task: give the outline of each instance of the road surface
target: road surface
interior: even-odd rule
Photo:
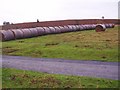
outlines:
[[[89,61],[73,60],[56,59],[37,58],[26,57],[16,56],[2,56],[2,67],[14,68],[19,69],[25,70],[29,70],[41,72],[56,74],[74,75],[79,76],[87,76],[91,77],[106,78],[111,79],[118,80],[118,62],[107,62],[93,61]]]

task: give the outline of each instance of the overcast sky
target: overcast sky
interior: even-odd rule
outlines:
[[[3,22],[4,21],[8,21],[13,23],[30,22],[36,22],[37,19],[39,19],[39,21],[45,21],[56,20],[73,19],[101,19],[102,15],[103,16],[108,19],[117,19],[118,17],[118,1],[120,1],[120,0],[0,0],[0,26]]]

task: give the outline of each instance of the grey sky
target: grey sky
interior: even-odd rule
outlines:
[[[33,22],[39,19],[39,21],[61,20],[68,19],[99,19],[103,16],[106,18],[111,19],[115,18],[116,20],[118,17],[118,1],[120,0],[0,0],[0,24],[4,23],[3,22],[3,21],[7,21],[15,23],[28,22]]]

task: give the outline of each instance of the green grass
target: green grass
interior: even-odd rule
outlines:
[[[2,68],[0,68],[0,89],[2,89]]]
[[[107,29],[105,32],[95,32],[95,30],[86,31],[72,32],[68,33],[58,34],[44,36],[34,37],[36,38],[22,39],[13,41],[3,42],[2,44],[3,50],[3,54],[6,55],[26,56],[36,57],[49,58],[59,58],[68,59],[87,60],[97,60],[104,61],[117,62],[118,60],[118,28],[117,26],[114,28]]]
[[[42,73],[30,71],[20,70],[7,68],[3,68],[3,72],[2,83],[3,88],[46,88],[44,87],[49,88],[118,88],[118,80],[105,79],[99,78],[82,77],[78,76],[63,75],[53,74]]]

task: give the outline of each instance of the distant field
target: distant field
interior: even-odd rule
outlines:
[[[110,61],[114,62],[118,61],[118,28],[117,26],[114,28],[107,29],[105,32],[95,32],[95,30],[86,31],[72,32],[68,33],[58,34],[44,36],[34,37],[36,38],[23,39],[12,41],[4,42],[2,43],[2,47],[3,55],[8,55],[27,56],[35,57],[50,58],[60,58],[67,59],[86,60],[95,60],[106,61]]]
[[[2,70],[3,70],[2,76],[3,74],[2,81],[2,88],[114,88],[116,90],[115,88],[118,88],[118,84],[119,80],[104,79],[100,78],[94,78],[78,76],[63,75],[55,74],[51,74],[35,72],[31,71],[19,70],[7,68],[3,68]]]

